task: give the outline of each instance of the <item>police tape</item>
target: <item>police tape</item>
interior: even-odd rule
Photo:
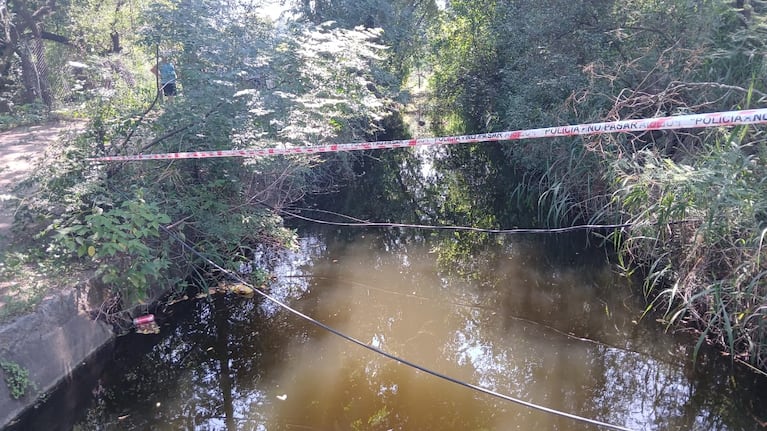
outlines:
[[[628,133],[658,130],[702,128],[709,127],[728,127],[740,125],[759,124],[767,123],[767,108],[735,111],[662,117],[649,119],[637,119],[585,124],[469,135],[384,141],[276,148],[205,151],[109,156],[86,159],[99,162],[192,159],[231,157],[261,157],[277,155],[314,154],[321,153],[386,149],[453,144],[507,141],[536,138],[546,138],[615,133]]]

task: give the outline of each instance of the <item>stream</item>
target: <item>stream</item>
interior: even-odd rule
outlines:
[[[367,232],[346,239],[332,231],[304,235],[298,251],[271,258],[269,270],[275,277],[267,292],[310,316],[368,344],[452,378],[556,410],[637,430],[762,430],[758,421],[767,419],[767,381],[754,374],[733,371],[728,360],[703,349],[694,368],[692,360],[694,339],[669,333],[651,317],[641,318],[644,302],[627,280],[618,276],[605,262],[604,251],[586,249],[582,238],[509,237],[457,266],[477,269],[460,278],[437,266],[433,238]],[[166,306],[160,334],[122,336],[87,391],[73,428],[77,430],[593,430],[606,428],[535,410],[434,377],[353,344],[262,299],[219,294]]]

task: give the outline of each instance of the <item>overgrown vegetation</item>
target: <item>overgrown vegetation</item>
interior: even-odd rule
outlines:
[[[158,2],[68,2],[8,0],[0,9],[1,122],[67,107],[69,114],[91,120],[86,134],[58,149],[57,158],[37,171],[38,194],[26,203],[20,227],[36,233],[52,258],[76,255],[85,267],[94,269],[126,305],[144,300],[154,285],[180,285],[181,280],[215,278],[202,263],[169,239],[169,231],[233,270],[252,259],[259,246],[290,246],[293,233],[283,228],[278,210],[313,195],[315,204],[347,182],[354,184],[331,206],[343,209],[356,191],[376,198],[364,204],[364,216],[382,213],[393,221],[415,220],[492,228],[551,227],[583,223],[634,223],[634,228],[614,232],[605,239],[619,250],[618,263],[627,274],[642,273],[649,312],[662,314],[668,323],[697,331],[699,344],[713,342],[738,360],[767,370],[766,315],[767,144],[760,128],[661,131],[476,146],[451,146],[434,155],[431,183],[424,181],[413,154],[386,154],[377,160],[355,155],[292,158],[183,160],[171,162],[96,164],[84,160],[102,155],[307,145],[368,139],[398,139],[408,134],[398,113],[410,100],[401,89],[416,66],[430,70],[429,118],[434,134],[460,134],[759,107],[764,103],[766,5],[752,0],[590,1],[534,1],[451,0],[441,10],[434,1],[294,1],[292,19],[276,24],[259,15],[260,2],[166,0]],[[159,56],[169,58],[178,69],[180,94],[172,104],[162,102],[149,69]],[[444,259],[476,252],[487,235],[460,235],[443,249]],[[354,182],[363,175],[374,176],[384,184],[368,189]]]
[[[767,267],[764,260],[766,155],[764,133],[756,127],[743,127],[733,130],[718,129],[636,133],[546,141],[523,141],[504,145],[500,157],[495,147],[451,148],[443,161],[445,180],[458,196],[488,190],[472,207],[450,206],[475,221],[479,212],[490,227],[517,225],[519,218],[540,227],[584,223],[635,223],[635,227],[609,236],[619,250],[619,262],[627,274],[642,269],[649,312],[663,314],[669,325],[696,330],[699,343],[715,343],[735,358],[767,370],[767,342],[764,325],[767,308]],[[554,2],[544,9],[524,0],[509,2],[452,2],[433,31],[432,115],[438,132],[473,133],[578,123],[749,108],[764,103],[764,50],[765,12],[762,2],[741,1],[601,2]]]
[[[38,190],[17,212],[17,230],[20,235],[34,236],[51,260],[76,258],[82,270],[92,270],[111,291],[109,311],[151,300],[156,291],[193,282],[204,285],[224,278],[170,237],[181,238],[211,259],[232,270],[254,259],[259,248],[292,246],[295,234],[284,227],[276,211],[311,194],[334,189],[347,175],[348,161],[322,157],[195,160],[142,164],[97,164],[86,159],[104,155],[305,145],[354,140],[377,133],[396,106],[399,90],[378,28],[346,27],[323,21],[299,20],[279,27],[259,14],[260,2],[233,4],[222,1],[194,1],[132,2],[129,12],[122,2],[63,4],[43,2],[9,3],[4,15],[6,27],[21,34],[4,40],[5,48],[16,49],[4,58],[6,68],[19,72],[8,76],[8,109],[14,114],[26,103],[39,102],[51,109],[64,105],[74,115],[89,119],[88,129],[75,140],[51,149],[49,157],[30,180]],[[25,85],[24,57],[19,51],[29,44],[46,48],[37,66],[66,58],[77,74],[56,84],[50,82],[50,99],[37,87]],[[150,69],[159,55],[173,62],[178,72],[180,95],[171,103],[159,96]],[[39,10],[36,25],[47,30],[39,35],[22,32],[32,24],[21,19],[22,9]],[[51,41],[49,31],[54,28],[66,41]],[[95,19],[93,27],[73,23],[76,19]],[[37,68],[36,81],[53,80]],[[264,278],[258,268],[251,275]]]
[[[54,265],[38,253],[25,253],[14,251],[7,251],[0,256],[0,292],[0,323],[32,309],[43,299],[48,291],[48,279],[63,279],[65,276],[58,266]]]

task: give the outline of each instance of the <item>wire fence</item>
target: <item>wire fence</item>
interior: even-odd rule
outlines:
[[[125,59],[120,55],[88,55],[79,48],[73,45],[46,40],[29,36],[19,40],[15,55],[10,60],[9,71],[0,83],[0,114],[22,114],[37,111],[51,111],[82,104],[100,94],[108,94],[120,86],[135,87],[138,80],[125,64]]]

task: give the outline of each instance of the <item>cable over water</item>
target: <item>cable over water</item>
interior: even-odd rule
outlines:
[[[209,259],[164,226],[159,227],[185,248],[217,269],[251,288],[262,297],[289,312],[345,340],[385,357],[417,370],[441,379],[500,399],[550,414],[609,429],[621,431],[634,431],[626,427],[576,415],[540,405],[504,394],[443,374],[387,352],[357,339],[338,330],[299,311],[274,297],[252,286],[236,274],[222,267]]]
[[[497,234],[555,234],[572,232],[584,230],[608,230],[621,229],[639,226],[656,225],[662,224],[671,225],[700,222],[700,220],[694,219],[681,220],[662,223],[638,223],[630,222],[615,224],[587,224],[556,228],[522,228],[500,229],[482,228],[470,226],[441,225],[408,224],[404,223],[370,222],[361,220],[353,222],[338,222],[316,219],[304,216],[297,213],[277,208],[261,203],[264,206],[281,214],[316,224],[348,227],[404,228],[438,230],[463,231]],[[352,217],[339,214],[337,215],[354,220],[359,220]]]

